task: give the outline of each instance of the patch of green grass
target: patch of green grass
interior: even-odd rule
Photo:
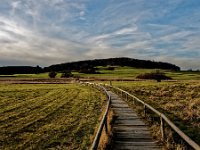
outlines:
[[[98,72],[100,72],[100,74],[87,74],[76,72],[71,72],[75,75],[79,76],[83,78],[97,78],[116,79],[136,79],[136,78],[139,74],[150,73],[153,71],[155,71],[155,69],[141,69],[130,67],[125,67],[127,66],[121,67],[117,66],[116,65],[114,70],[108,70],[107,67],[100,66],[96,68],[98,68]],[[161,72],[165,73],[165,74],[175,80],[199,80],[200,78],[200,72],[189,72],[183,71],[177,72],[166,70],[161,70]],[[13,77],[18,78],[49,78],[48,75],[48,73],[43,73],[39,74],[17,74],[13,75]],[[61,77],[61,73],[58,73],[56,77],[56,78],[60,78]],[[8,76],[4,76],[8,78],[10,77]]]
[[[96,90],[84,86],[68,84],[62,85],[55,85],[47,84],[49,85],[39,84],[36,85],[32,84],[4,84],[0,86],[0,149],[71,149],[88,149],[91,143],[90,140],[98,123],[105,97],[103,94]]]
[[[116,66],[114,70],[109,70],[105,69],[108,67],[98,67],[99,69],[100,74],[81,74],[77,72],[74,74],[76,74],[82,77],[90,77],[101,78],[114,79],[112,78],[119,79],[136,79],[136,78],[139,74],[150,73],[156,70],[154,69],[141,69],[130,67],[122,67]],[[166,70],[159,70],[162,72],[166,74],[166,76],[168,76],[175,80],[199,80],[200,78],[200,72],[192,72],[180,71],[178,72]]]
[[[87,77],[104,78],[109,78],[107,79],[112,78],[110,79],[114,78],[118,79],[118,78],[122,79],[127,78],[131,79],[131,78],[135,79],[138,74],[143,73],[150,72],[153,70],[151,69],[139,69],[128,67],[115,67],[115,69],[113,70],[107,70],[106,67],[100,67],[98,71],[99,72],[101,73],[99,74],[81,74],[76,72],[76,74],[82,77]]]
[[[153,81],[138,81],[134,82],[113,82],[113,85],[121,88],[136,96],[142,100],[149,104],[161,112],[162,112],[168,117],[182,130],[196,142],[200,144],[200,109],[200,82],[198,81],[188,81],[166,82],[168,81],[157,83],[159,82]]]

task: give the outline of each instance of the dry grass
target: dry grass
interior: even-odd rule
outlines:
[[[161,83],[149,82],[140,82],[134,83],[135,82],[123,83],[122,84],[118,83],[119,87],[131,93],[152,106],[166,115],[171,120],[184,132],[192,139],[197,143],[200,144],[200,109],[200,82],[186,82],[180,81],[182,82],[176,82],[172,83],[168,82]],[[181,144],[179,145],[175,145],[177,146],[179,150],[182,145]],[[169,138],[170,136],[170,131],[168,136]],[[156,132],[159,129],[155,129]],[[170,141],[170,138],[167,140]],[[167,146],[170,147],[170,145]]]
[[[108,113],[107,120],[107,132],[105,126],[103,128],[101,136],[99,142],[98,146],[98,150],[103,150],[108,149],[108,148],[110,145],[112,137],[112,130],[113,114],[114,116],[112,109],[110,109]],[[95,129],[94,133],[90,138],[91,143],[92,143],[95,137],[99,127],[99,124],[98,124]],[[102,112],[100,119],[99,117],[99,122],[101,121],[102,117],[105,112],[105,107]]]
[[[108,120],[107,118],[108,125],[107,123],[108,127],[107,125],[108,128],[107,133],[105,127],[104,128],[101,136],[99,145],[98,150],[103,150],[108,149],[109,145],[110,147],[112,136],[112,123],[113,115],[114,115],[112,110],[110,110],[108,114]]]

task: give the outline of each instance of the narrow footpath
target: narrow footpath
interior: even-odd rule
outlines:
[[[128,106],[128,104],[115,94],[109,91],[109,93],[111,96],[111,108],[113,109],[114,113],[116,116],[113,127],[113,138],[112,149],[115,150],[160,150],[163,148],[158,143],[152,136],[150,131],[147,125],[138,116],[134,111],[133,109]]]

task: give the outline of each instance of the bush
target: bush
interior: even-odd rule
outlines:
[[[80,78],[80,76],[78,75],[73,75],[73,76],[75,80],[79,80]]]
[[[115,70],[115,67],[111,66],[109,66],[105,69],[108,70]]]
[[[50,74],[48,74],[50,78],[55,78],[57,74],[56,72],[52,71],[50,72],[48,73]]]
[[[73,77],[73,73],[72,75],[71,71],[65,71],[61,74],[61,78],[66,78]]]
[[[136,78],[141,79],[153,79],[158,81],[156,82],[161,82],[161,80],[169,80],[173,78],[167,76],[162,72],[161,72],[158,70],[154,71],[156,72],[147,73],[138,75]]]
[[[100,73],[96,71],[96,68],[82,68],[79,72],[79,73],[92,74],[98,74]]]

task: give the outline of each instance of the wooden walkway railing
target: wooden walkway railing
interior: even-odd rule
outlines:
[[[143,105],[143,109],[144,115],[145,117],[147,114],[147,109],[154,113],[160,117],[160,129],[162,141],[166,140],[165,139],[165,127],[164,125],[165,123],[179,135],[187,145],[189,147],[195,150],[200,150],[200,146],[191,139],[184,133],[169,119],[162,113],[155,109],[153,107],[139,99],[133,95],[119,88],[108,85],[98,84],[87,82],[81,82],[82,84],[86,84],[92,86],[101,90],[106,94],[108,100],[105,112],[101,121],[97,132],[94,140],[91,147],[91,150],[96,150],[98,147],[99,141],[102,133],[103,127],[107,128],[107,118],[111,101],[111,98],[107,91],[105,87],[113,89],[116,93],[120,93],[123,98],[123,92],[125,95],[127,100],[128,98],[128,96],[132,98],[133,98],[134,102],[136,101],[142,105]]]
[[[105,126],[106,132],[108,129],[107,122],[108,114],[110,106],[111,100],[110,94],[107,93],[109,92],[105,89],[106,88],[98,84],[87,82],[81,82],[81,84],[84,84],[95,87],[96,88],[103,91],[107,97],[108,102],[107,100],[107,102],[106,109],[103,115],[102,119],[98,128],[98,130],[93,141],[92,145],[90,149],[93,150],[97,150],[98,148],[99,143],[100,139],[104,126]]]
[[[116,92],[121,94],[123,97],[123,92],[125,95],[127,100],[128,98],[128,96],[132,98],[133,98],[133,100],[138,102],[143,105],[143,108],[144,116],[146,116],[147,110],[148,109],[152,112],[159,116],[160,118],[160,129],[162,141],[166,140],[165,139],[165,131],[164,127],[165,129],[164,123],[165,123],[179,135],[189,147],[196,150],[200,150],[200,146],[191,139],[184,133],[169,119],[162,113],[155,109],[153,107],[139,99],[133,95],[119,88],[108,85],[103,85],[109,88],[111,88],[116,91]]]

